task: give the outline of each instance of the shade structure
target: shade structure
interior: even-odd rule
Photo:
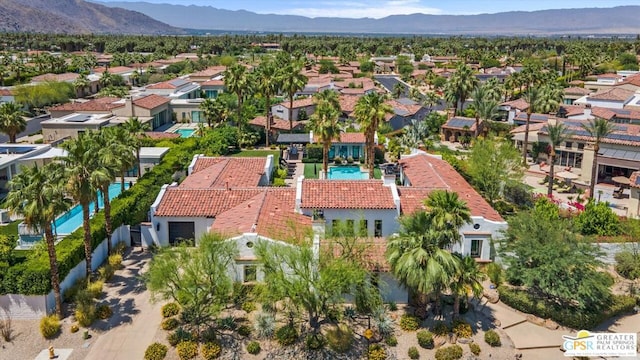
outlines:
[[[580,176],[576,174],[568,171],[561,171],[554,175],[560,178],[562,178],[570,180],[578,179],[579,177]]]
[[[625,185],[629,185],[630,183],[630,179],[624,176],[615,176],[617,177],[613,177],[612,180],[613,181],[619,184]]]

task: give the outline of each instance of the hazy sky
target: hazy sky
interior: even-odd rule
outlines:
[[[493,13],[507,11],[528,11],[548,9],[594,7],[611,7],[623,5],[640,5],[640,0],[436,0],[301,0],[98,0],[102,1],[144,1],[154,3],[165,3],[185,5],[206,5],[224,9],[235,10],[243,9],[259,13],[292,14],[313,17],[323,16],[356,18],[365,17],[381,18],[389,15],[418,13],[433,14],[466,14]]]

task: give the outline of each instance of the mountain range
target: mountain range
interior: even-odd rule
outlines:
[[[640,34],[640,6],[625,6],[609,8],[592,8],[549,10],[529,12],[507,12],[492,14],[468,15],[428,15],[424,14],[394,15],[379,19],[365,18],[358,19],[322,17],[316,18],[288,15],[260,14],[243,10],[234,11],[215,8],[210,6],[155,4],[144,2],[133,2],[118,1],[100,3],[107,6],[119,7],[144,13],[155,19],[179,28],[234,31],[279,32],[377,33],[388,34],[446,34],[455,35],[468,34],[491,35],[529,35],[576,34]]]
[[[182,33],[182,30],[163,23],[139,12],[105,6],[80,0],[0,0],[0,31],[11,32],[70,33],[113,33],[142,34],[159,34]]]

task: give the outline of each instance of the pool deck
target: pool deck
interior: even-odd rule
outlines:
[[[175,133],[179,130],[193,130],[193,131],[197,130],[198,123],[177,123],[165,130],[164,131],[164,132],[171,133]]]

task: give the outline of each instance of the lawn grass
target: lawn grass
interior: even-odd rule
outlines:
[[[279,160],[280,152],[279,150],[241,150],[240,152],[234,153],[229,156],[234,157],[266,157],[269,155],[273,155],[275,164],[279,164]]]
[[[376,166],[374,169],[374,179],[381,179],[382,175],[382,173],[379,167]]]
[[[0,226],[0,235],[3,235],[8,236],[12,235],[17,237],[18,235],[18,226],[20,222],[21,221],[14,221],[6,225],[4,225]]]
[[[322,169],[322,164],[320,163],[305,163],[304,166],[304,175],[305,179],[318,179],[319,175],[319,173]],[[316,167],[314,171],[314,166]]]

